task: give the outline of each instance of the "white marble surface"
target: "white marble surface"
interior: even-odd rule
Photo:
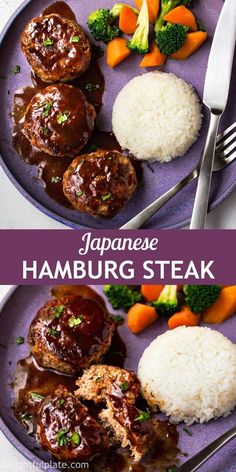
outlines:
[[[6,229],[4,228],[35,229],[63,229],[65,226],[51,219],[40,212],[23,198],[21,194],[17,191],[5,175],[1,168],[0,170],[1,205],[0,209],[1,213],[0,228]],[[224,203],[214,210],[207,218],[207,228],[212,229],[218,229],[223,228],[232,229],[236,229],[236,190],[224,202]],[[0,31],[9,17],[16,7],[21,3],[20,0],[0,0]]]

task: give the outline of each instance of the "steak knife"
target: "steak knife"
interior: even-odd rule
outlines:
[[[191,221],[190,225],[190,229],[204,229],[208,206],[216,142],[217,133],[221,117],[227,105],[232,69],[236,38],[236,0],[225,0],[216,28],[209,57],[204,88],[203,102],[210,111],[210,122],[204,151],[202,156],[197,188]]]

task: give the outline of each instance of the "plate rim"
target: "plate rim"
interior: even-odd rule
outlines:
[[[66,227],[79,230],[95,230],[99,229],[92,226],[81,225],[81,223],[76,223],[68,219],[63,217],[57,212],[52,210],[45,204],[40,203],[36,198],[31,195],[31,193],[24,188],[12,172],[8,167],[2,155],[0,153],[0,164],[5,174],[16,189],[30,204],[42,213],[54,220],[62,224]],[[0,34],[0,51],[1,53],[2,44],[6,35],[14,22],[33,0],[24,0],[14,11],[8,20]],[[210,212],[221,204],[236,188],[236,181],[228,187],[228,188],[218,199],[214,200],[210,206]],[[189,224],[191,218],[188,218],[173,225],[168,225],[161,228],[149,228],[152,230],[170,230],[179,229]],[[106,230],[107,229],[104,225],[102,229]],[[115,230],[120,228],[111,228]]]
[[[56,468],[55,465],[56,461],[52,456],[46,461],[40,457],[38,455],[35,449],[34,450],[30,449],[26,446],[21,441],[17,436],[15,432],[14,428],[9,427],[5,421],[0,412],[0,430],[9,442],[18,452],[20,454],[32,464],[36,467],[43,471],[46,464],[48,472],[62,472],[62,469],[58,469],[59,460]],[[0,297],[0,317],[3,316],[3,312],[6,307],[7,303],[11,301],[11,298],[15,295],[18,290],[31,287],[32,288],[42,288],[43,286],[28,285],[20,284],[15,285],[11,285],[4,294]],[[89,284],[89,286],[96,287],[96,284]]]
[[[0,414],[0,430],[12,446],[25,458],[31,462],[34,466],[42,468],[42,464],[48,464],[39,458],[36,453],[32,452],[26,447],[24,445],[11,430],[7,425]],[[15,285],[11,286],[7,292],[3,297],[0,302],[0,317],[6,305],[11,298],[17,291],[17,290],[23,286],[19,284],[20,285]],[[60,472],[59,468],[47,468],[47,472]]]

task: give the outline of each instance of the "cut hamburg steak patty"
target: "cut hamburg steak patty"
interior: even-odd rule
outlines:
[[[135,373],[118,367],[101,364],[93,365],[84,371],[82,376],[75,382],[79,389],[74,392],[80,399],[92,401],[96,403],[102,403],[106,402],[106,394],[112,394],[126,398],[126,401],[131,404],[135,402],[139,395],[140,391],[140,383]]]
[[[22,50],[34,72],[38,76],[44,81],[51,83],[59,81],[66,81],[71,80],[80,75],[89,68],[91,57],[91,51],[90,44],[80,25],[73,21],[65,18],[57,14],[51,14],[34,18],[27,24],[21,36],[21,44]]]
[[[107,433],[103,426],[90,416],[86,407],[80,403],[81,402],[64,388],[61,385],[52,396],[48,396],[42,401],[38,415],[38,426],[37,431],[38,439],[43,448],[52,453],[57,459],[68,462],[78,460],[91,460],[94,456],[104,453],[109,446],[109,441]]]
[[[30,345],[31,352],[41,366],[69,374],[74,374],[82,369],[100,361],[110,346],[115,327],[114,323],[109,316],[105,308],[94,300],[79,296],[69,295],[59,299],[53,300],[48,302],[41,308],[32,322],[30,327],[28,340]]]
[[[87,102],[86,98],[82,91],[76,87],[64,84],[50,85],[37,93],[33,97],[29,103],[25,113],[23,133],[32,145],[53,156],[72,156],[78,153],[84,146],[87,142],[93,130],[96,114],[93,106]]]
[[[63,176],[63,190],[65,195],[71,203],[73,207],[77,210],[95,215],[106,217],[112,217],[128,202],[136,190],[137,184],[137,179],[135,170],[130,160],[119,152],[111,150],[99,150],[93,153],[83,155],[76,157]]]

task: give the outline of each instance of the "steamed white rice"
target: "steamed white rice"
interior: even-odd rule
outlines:
[[[195,422],[203,423],[215,418],[230,415],[236,404],[236,346],[220,333],[207,328],[193,327],[179,327],[160,336],[154,340],[144,352],[138,367],[138,376],[141,382],[142,393],[151,406],[160,408],[160,410],[170,417],[170,422],[177,423],[184,421],[189,425]]]
[[[114,103],[112,120],[113,130],[116,137],[119,143],[123,149],[127,149],[135,156],[140,159],[164,161],[168,161],[178,156],[184,155],[191,146],[197,139],[202,122],[201,107],[198,97],[192,86],[187,83],[173,74],[156,71],[144,74],[133,79],[120,91]]]

